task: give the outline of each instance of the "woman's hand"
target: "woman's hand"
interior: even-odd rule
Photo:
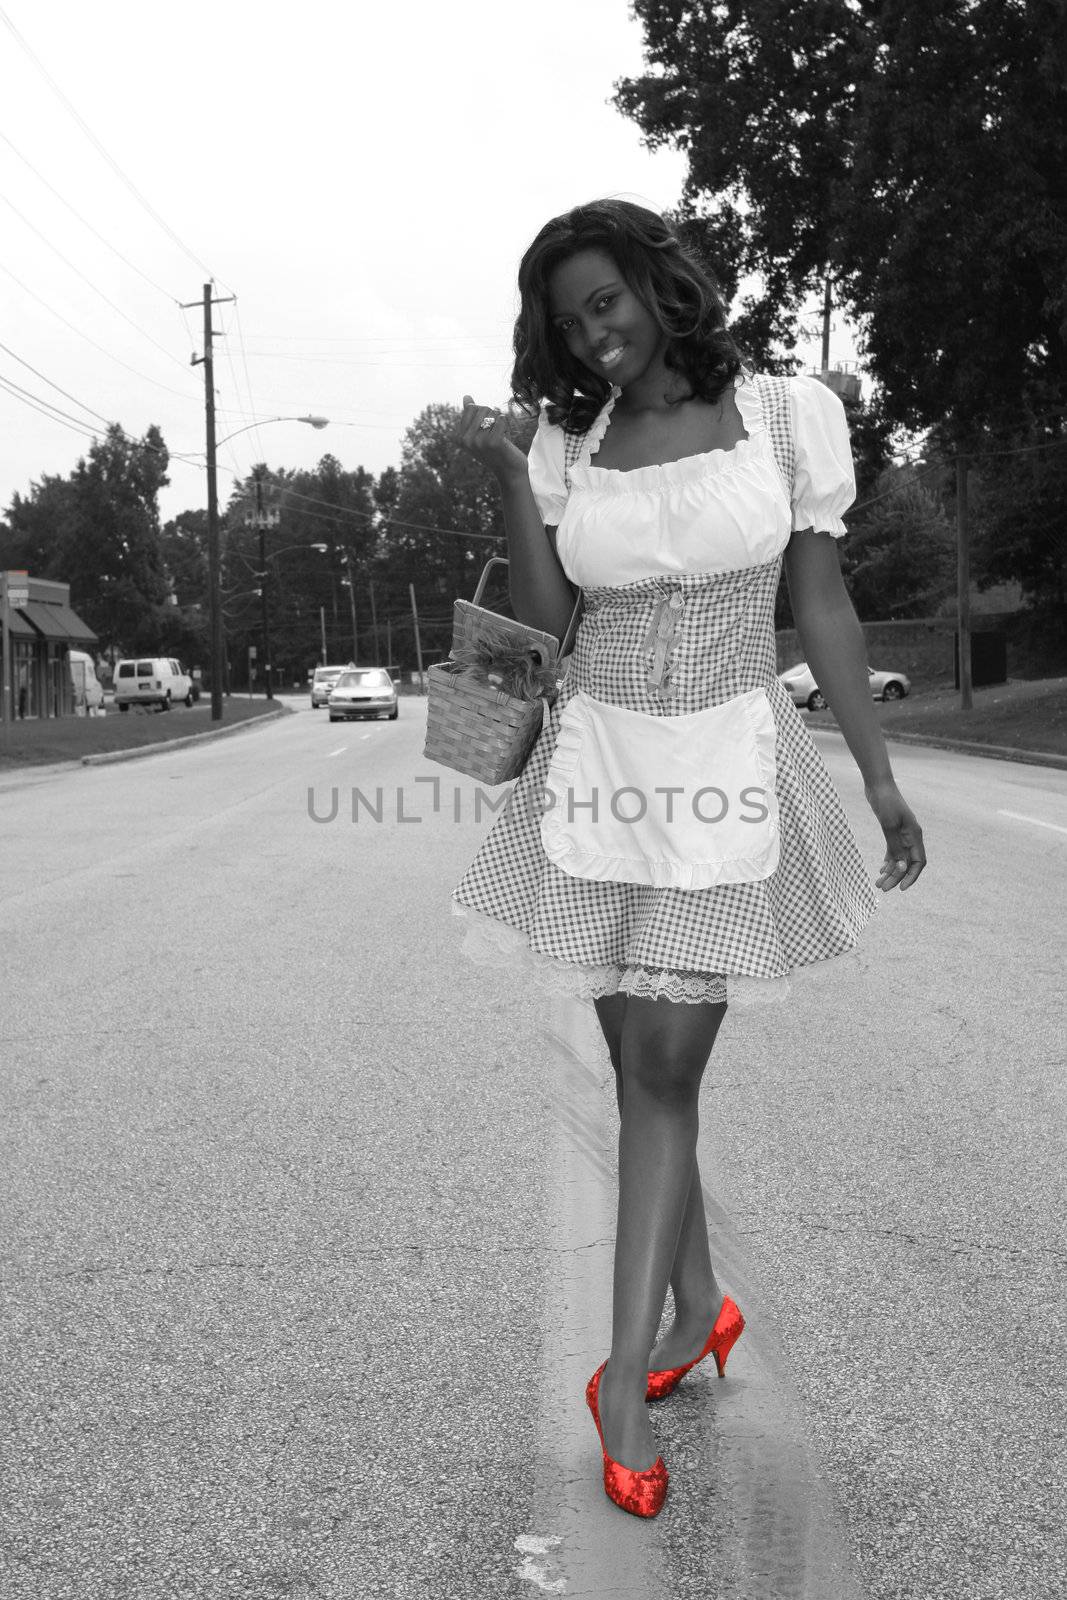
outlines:
[[[492,408],[477,405],[469,395],[464,395],[462,415],[457,430],[460,445],[494,473],[500,482],[519,477],[526,478],[528,469],[525,454],[508,438],[506,417]],[[494,419],[490,427],[481,426],[488,419]]]
[[[866,797],[882,828],[886,840],[887,854],[875,886],[886,892],[895,887],[906,889],[913,884],[925,868],[926,860],[921,827],[892,780],[865,785]]]

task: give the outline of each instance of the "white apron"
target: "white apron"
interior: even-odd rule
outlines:
[[[728,701],[687,714],[655,717],[595,698],[578,688],[563,710],[556,744],[547,772],[540,830],[543,849],[556,866],[571,876],[691,890],[764,879],[776,870],[779,857],[779,816],[775,785],[775,723],[765,689],[755,688]]]

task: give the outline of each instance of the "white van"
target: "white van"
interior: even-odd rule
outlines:
[[[156,705],[164,711],[180,700],[190,707],[194,699],[191,679],[178,660],[171,658],[139,658],[121,660],[117,663],[114,674],[114,704],[121,712],[127,712],[131,704],[140,705]]]
[[[85,652],[72,649],[67,652],[74,693],[75,708],[85,707],[86,712],[95,712],[103,706],[104,692],[96,674],[95,664],[91,655]]]

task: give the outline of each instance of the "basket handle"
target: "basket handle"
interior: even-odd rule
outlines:
[[[573,644],[577,628],[583,593],[579,589],[572,614],[560,646],[559,659],[565,657]],[[487,584],[491,568],[497,565],[510,566],[506,557],[490,557],[483,569],[477,585],[473,600],[474,605],[479,606]]]

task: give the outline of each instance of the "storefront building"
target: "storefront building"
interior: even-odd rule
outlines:
[[[69,605],[69,584],[33,578],[24,572],[0,573],[0,706],[4,720],[72,716],[75,709],[74,687],[68,655],[71,648],[90,651],[98,638]]]

